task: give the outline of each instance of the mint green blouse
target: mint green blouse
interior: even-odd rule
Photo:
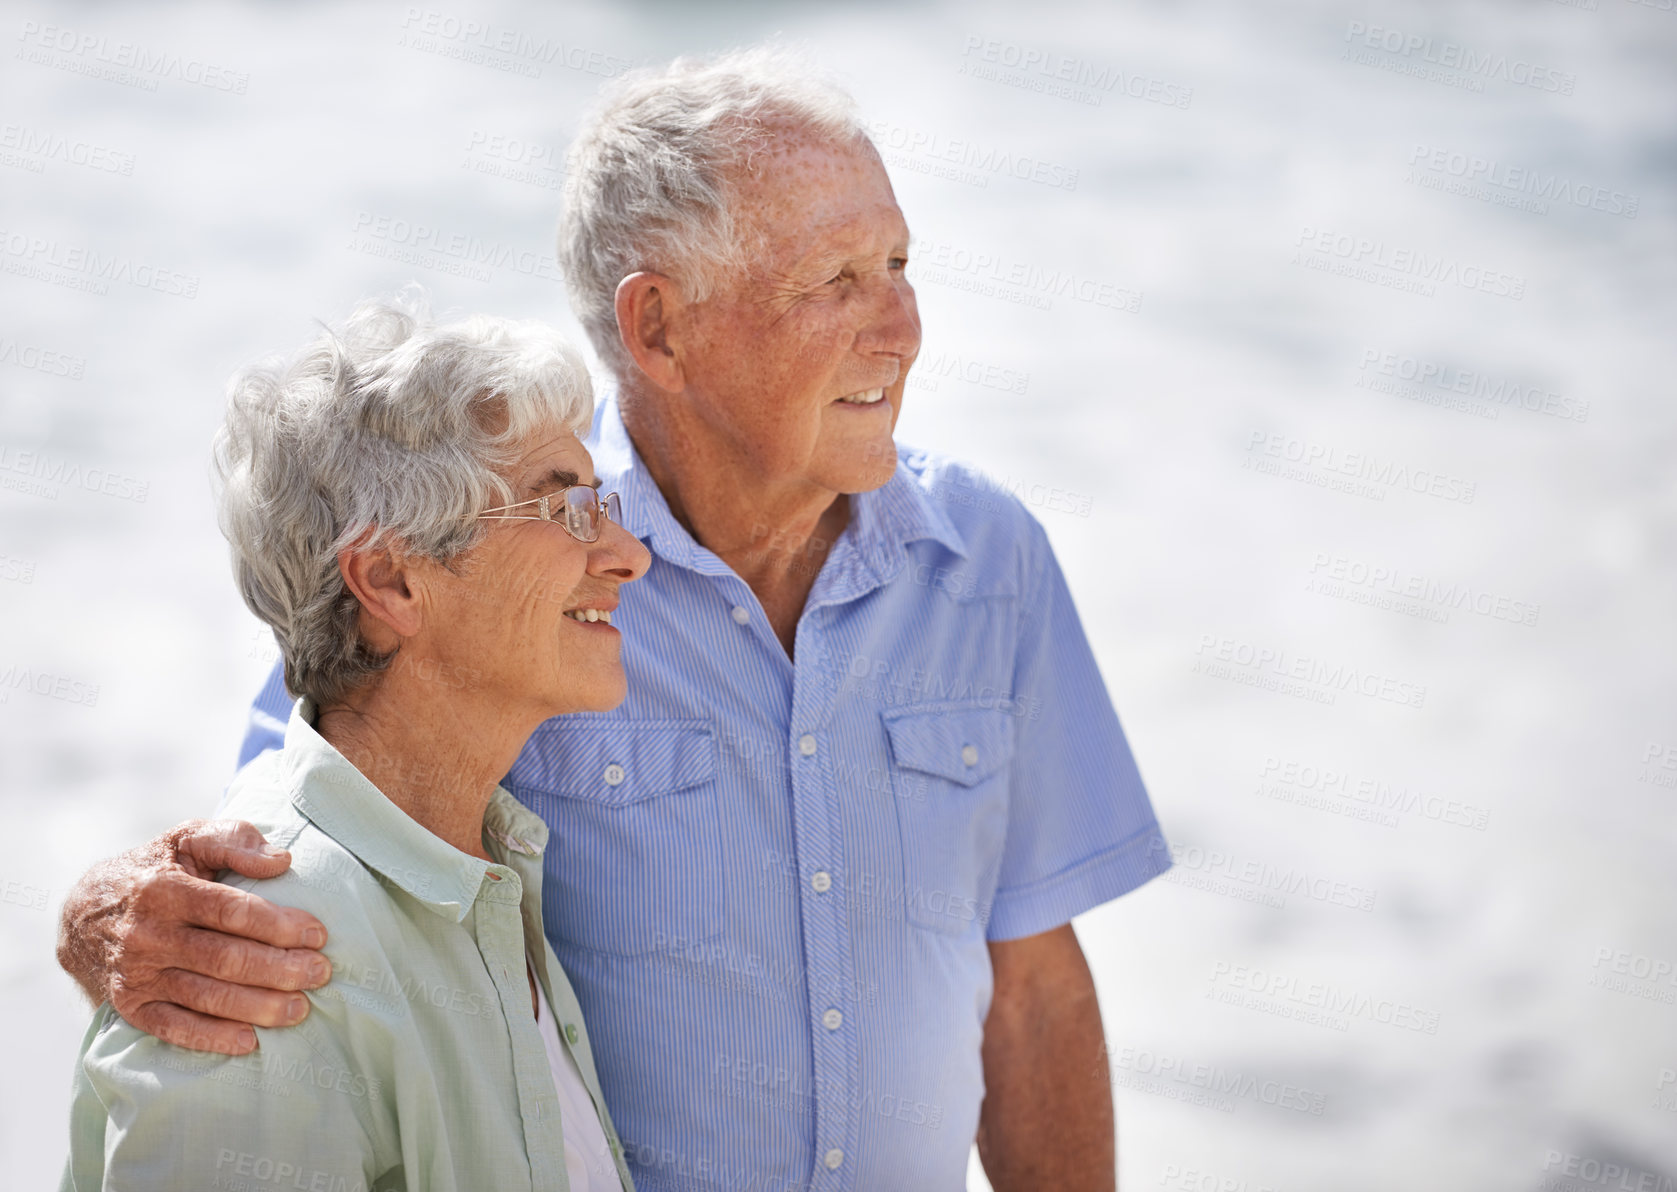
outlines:
[[[303,700],[292,713],[283,749],[255,761],[238,776],[222,814],[249,820],[292,855],[292,869],[274,880],[226,879],[271,901],[308,910],[328,926],[332,980],[310,996],[312,1008],[302,1025],[278,1031],[258,1028],[259,1050],[239,1058],[179,1049],[128,1025],[108,1004],[100,1008],[84,1040],[73,1091],[70,1155],[60,1189],[177,1188],[296,1192],[383,1192],[399,1189],[569,1192],[559,1102],[533,1010],[525,962],[533,967],[598,1113],[624,1189],[633,1189],[619,1139],[607,1114],[577,998],[542,932],[542,858],[549,830],[499,787],[488,807],[483,841],[495,864],[461,853],[411,820],[313,729],[313,710]]]

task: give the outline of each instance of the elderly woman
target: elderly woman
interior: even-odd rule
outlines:
[[[164,1045],[102,1006],[86,1038],[77,1076],[65,1188],[382,1189],[614,1189],[632,1184],[601,1094],[575,995],[543,934],[541,876],[547,827],[498,785],[534,728],[555,714],[612,709],[625,695],[618,630],[611,623],[620,585],[645,573],[648,552],[620,526],[615,497],[597,493],[591,459],[579,440],[592,415],[590,383],[580,358],[548,328],[481,317],[435,327],[414,300],[361,306],[339,334],[326,334],[291,362],[262,365],[236,379],[218,449],[222,517],[243,599],[276,633],[295,704],[282,749],[242,772],[226,805],[292,854],[292,869],[274,880],[234,882],[331,922],[333,975],[299,1028],[258,1032],[259,1051],[238,1059]]]

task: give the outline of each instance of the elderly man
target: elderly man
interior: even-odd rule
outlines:
[[[628,527],[653,553],[648,577],[624,590],[619,615],[630,695],[615,712],[551,721],[532,737],[505,785],[551,827],[544,885],[546,929],[585,1010],[604,1091],[640,1189],[958,1189],[973,1139],[997,1190],[1112,1188],[1113,1122],[1097,996],[1070,919],[1145,882],[1168,864],[1152,811],[1043,530],[1009,497],[969,500],[982,481],[953,463],[895,450],[891,435],[920,339],[906,225],[880,161],[844,96],[768,53],[750,52],[633,76],[617,84],[572,148],[560,252],[573,304],[618,386],[590,441],[601,485],[621,492]],[[132,1023],[188,1045],[236,1052],[252,1045],[248,1026],[297,1022],[325,973],[322,924],[202,879],[227,866],[260,878],[285,868],[246,825],[189,824],[92,872],[66,905],[61,960],[96,999],[108,997]],[[276,675],[259,699],[245,756],[273,746],[287,698]]]

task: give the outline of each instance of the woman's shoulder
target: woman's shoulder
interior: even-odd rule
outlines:
[[[290,789],[277,764],[271,774],[253,773],[230,798],[223,814],[249,819],[275,844],[290,850],[291,867],[274,878],[258,879],[227,871],[220,880],[272,903],[304,910],[317,917],[327,930],[325,953],[333,968],[329,984],[307,993],[312,1004],[306,1023],[344,1039],[371,1033],[391,1041],[405,1036],[413,1027],[402,998],[390,994],[401,987],[396,975],[414,962],[412,951],[436,916],[402,893],[401,888],[302,812],[292,801]]]
[[[292,864],[285,872],[272,879],[251,878],[229,871],[220,880],[275,903],[307,910],[325,922],[330,936],[340,937],[335,923],[345,928],[358,924],[371,931],[392,912],[393,892],[388,882],[359,858],[352,849],[315,823],[293,800],[298,779],[286,766],[283,751],[272,752],[253,760],[238,774],[221,811],[223,817],[247,820],[260,830],[269,843],[289,850]]]

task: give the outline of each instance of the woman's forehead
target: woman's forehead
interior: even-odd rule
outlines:
[[[514,469],[515,480],[521,488],[532,490],[578,483],[594,484],[595,478],[591,456],[579,438],[569,430],[555,429],[535,434],[521,455]]]

